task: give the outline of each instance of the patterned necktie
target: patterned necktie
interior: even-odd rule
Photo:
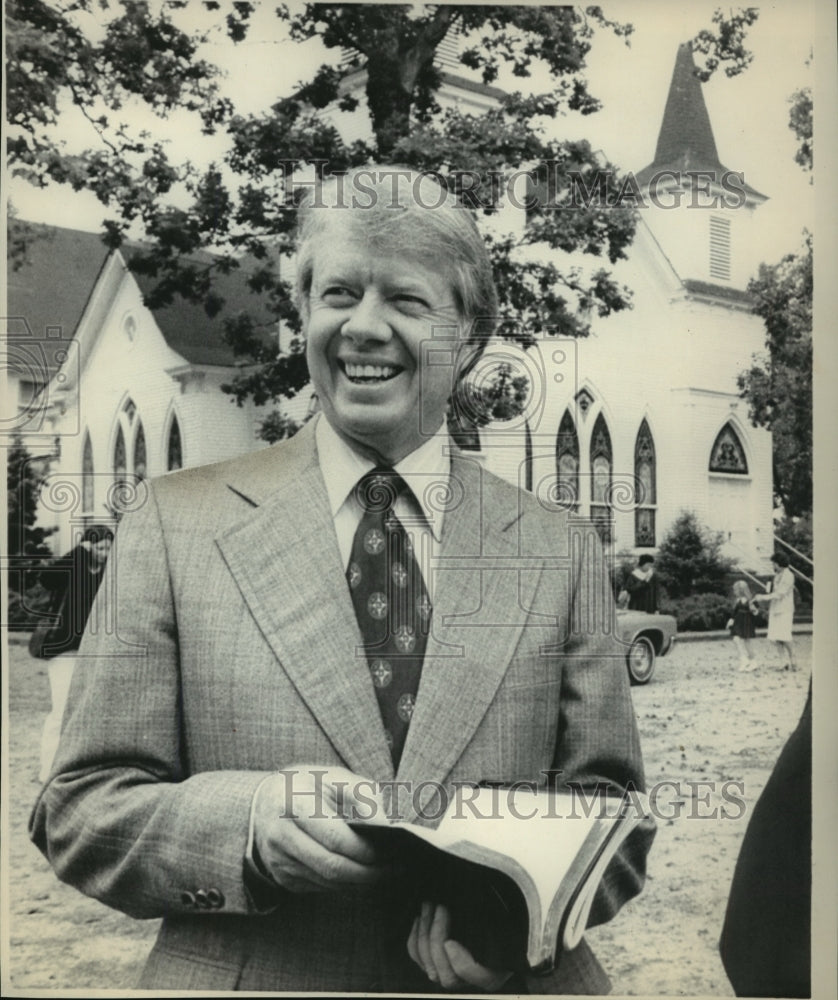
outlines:
[[[431,619],[431,606],[427,590],[409,539],[393,508],[399,494],[410,491],[403,479],[390,467],[377,467],[360,479],[355,488],[355,496],[364,512],[355,534],[347,574],[347,578],[394,765],[398,766],[415,703]]]

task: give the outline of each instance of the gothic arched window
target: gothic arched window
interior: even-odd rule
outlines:
[[[595,422],[591,439],[590,456],[591,478],[591,518],[604,541],[611,541],[611,514],[610,505],[613,463],[613,454],[610,436],[604,416],[600,413]]]
[[[141,480],[146,478],[147,470],[147,461],[145,437],[142,422],[138,419],[133,452],[133,470],[136,477]]]
[[[119,480],[123,480],[127,472],[127,457],[125,439],[122,425],[120,424],[117,429],[117,434],[114,447],[113,468],[115,479]]]
[[[635,547],[655,547],[656,465],[656,459],[653,439],[647,422],[644,418],[640,426],[635,443],[634,465],[635,471],[635,485],[637,490],[635,517]]]
[[[574,422],[568,409],[566,410],[560,422],[557,438],[556,455],[558,498],[560,504],[570,510],[574,510],[578,507],[579,495],[579,447],[578,438]]]
[[[177,417],[173,416],[169,432],[167,444],[167,471],[174,471],[182,468],[183,464],[182,443],[181,434]]]
[[[82,513],[87,514],[93,513],[94,508],[94,468],[92,448],[89,432],[86,432],[83,446],[82,465]]]
[[[136,404],[129,397],[123,405],[118,416],[113,455],[113,472],[116,483],[146,478],[148,461],[145,436],[142,422],[138,414]]]
[[[709,467],[709,472],[714,472],[746,475],[748,471],[747,459],[740,439],[732,424],[727,422],[716,437],[711,452]]]

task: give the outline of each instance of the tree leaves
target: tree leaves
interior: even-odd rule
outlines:
[[[811,233],[805,232],[802,250],[795,254],[788,254],[776,265],[761,265],[757,277],[750,282],[748,290],[755,299],[754,312],[763,318],[766,329],[766,354],[753,357],[751,366],[738,376],[737,384],[749,407],[749,415],[752,422],[773,432],[774,493],[789,517],[801,515],[812,510],[812,414],[813,410],[812,379],[813,244]]]
[[[789,126],[799,140],[800,145],[795,155],[795,161],[804,169],[811,172],[813,168],[813,105],[811,88],[805,87],[795,92],[790,99],[791,108],[789,118]]]
[[[185,27],[183,0],[73,1],[59,9],[38,0],[11,0],[7,5],[8,158],[13,174],[39,186],[54,182],[92,191],[112,215],[104,224],[106,242],[115,248],[139,224],[150,245],[130,253],[131,266],[157,278],[147,303],[162,306],[179,296],[202,301],[211,315],[225,307],[213,277],[230,269],[236,254],[263,260],[268,245],[289,253],[299,188],[290,190],[294,164],[311,164],[320,176],[372,162],[398,162],[439,173],[452,188],[464,189],[464,177],[479,178],[478,211],[494,215],[513,180],[526,194],[546,195],[528,208],[528,231],[513,239],[487,236],[502,296],[504,329],[525,344],[540,334],[586,335],[593,313],[602,316],[630,307],[630,294],[602,266],[583,268],[552,250],[614,263],[624,257],[636,225],[631,207],[573,202],[573,176],[587,176],[602,168],[588,144],[547,139],[542,126],[571,109],[589,115],[600,106],[584,78],[585,59],[599,31],[628,40],[633,27],[607,18],[599,7],[480,5],[325,4],[279,5],[274,11],[295,44],[314,40],[346,56],[340,64],[328,63],[262,114],[243,114],[219,91],[220,69],[200,56],[207,39],[232,46],[247,38],[257,5],[238,1],[231,7],[204,0],[202,28]],[[539,70],[551,80],[547,93],[498,95],[498,106],[479,114],[443,106],[438,99],[445,78],[436,58],[439,45],[455,27],[467,40],[459,59],[490,84],[504,67],[523,80]],[[272,336],[263,345],[258,329],[236,318],[230,321],[226,338],[249,371],[230,385],[239,402],[249,392],[257,402],[290,396],[305,383],[302,354],[276,359]],[[175,110],[193,113],[204,133],[225,132],[229,142],[223,161],[199,169],[187,161],[174,162],[146,115],[139,130],[125,123],[126,109],[139,103],[153,117],[166,118]],[[743,68],[748,62],[743,40],[757,13],[750,8],[714,16],[715,31],[702,33],[695,43],[712,64]],[[337,125],[343,112],[356,112],[359,97],[344,84],[360,67],[366,70],[364,89],[373,138],[345,142]],[[86,118],[94,145],[82,153],[65,150],[57,126],[70,107]],[[296,331],[300,326],[283,281],[258,280],[274,315]],[[214,252],[196,264],[193,255],[204,248]]]
[[[705,83],[721,65],[726,64],[724,69],[726,76],[733,77],[744,71],[753,59],[753,54],[744,46],[747,30],[759,17],[759,9],[750,7],[731,9],[727,15],[720,8],[715,11],[712,21],[718,30],[705,29],[699,32],[693,42],[693,52],[704,56],[704,68],[697,70],[697,76]]]

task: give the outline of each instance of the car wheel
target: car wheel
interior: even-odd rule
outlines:
[[[648,683],[654,673],[656,662],[656,654],[654,646],[650,638],[646,636],[639,636],[631,644],[626,659],[631,683],[640,685]]]

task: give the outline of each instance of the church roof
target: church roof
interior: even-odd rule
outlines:
[[[30,343],[38,344],[45,354],[50,376],[57,371],[61,344],[74,337],[85,309],[110,253],[100,234],[31,223],[19,223],[19,230],[27,234],[25,259],[17,270],[8,264],[8,317],[25,319],[31,332]],[[152,309],[157,325],[170,347],[192,364],[228,366],[236,363],[232,348],[223,340],[224,318],[246,310],[269,329],[268,337],[273,337],[277,326],[266,310],[265,297],[250,291],[246,280],[249,268],[246,264],[228,274],[217,274],[213,289],[226,301],[223,310],[210,318],[201,303],[195,303],[178,296],[171,305]],[[136,273],[135,279],[143,295],[148,296],[157,279]],[[131,245],[122,247],[123,256],[130,257]],[[207,253],[202,258],[209,263],[212,258]],[[12,323],[10,333],[16,332]],[[16,326],[25,329],[19,321]]]
[[[730,170],[720,162],[710,119],[693,57],[691,43],[687,42],[679,46],[653,162],[638,173],[635,178],[641,188],[647,186],[654,175],[662,171],[711,171],[719,177]],[[743,182],[743,188],[750,198],[765,200],[765,196]]]
[[[40,351],[47,367],[44,379],[38,378],[42,373],[33,370],[31,374],[38,382],[52,376],[60,366],[63,344],[71,340],[110,252],[103,242],[101,235],[56,227],[14,221],[10,223],[11,236],[8,244],[23,243],[26,256],[22,259],[10,256],[7,262],[7,308],[10,338],[23,340]]]
[[[213,292],[224,299],[224,307],[211,318],[200,302],[194,303],[177,294],[170,305],[149,307],[162,334],[171,348],[180,354],[192,365],[229,366],[240,362],[224,338],[224,319],[242,312],[248,312],[255,322],[264,326],[267,338],[278,344],[278,321],[268,313],[265,296],[252,292],[247,283],[248,274],[255,270],[256,262],[244,260],[241,267],[228,273],[216,272],[213,279]],[[145,298],[154,290],[157,279],[140,273],[133,274]],[[200,254],[200,261],[209,264],[213,258],[209,253]],[[130,257],[130,247],[124,249],[124,254]]]

